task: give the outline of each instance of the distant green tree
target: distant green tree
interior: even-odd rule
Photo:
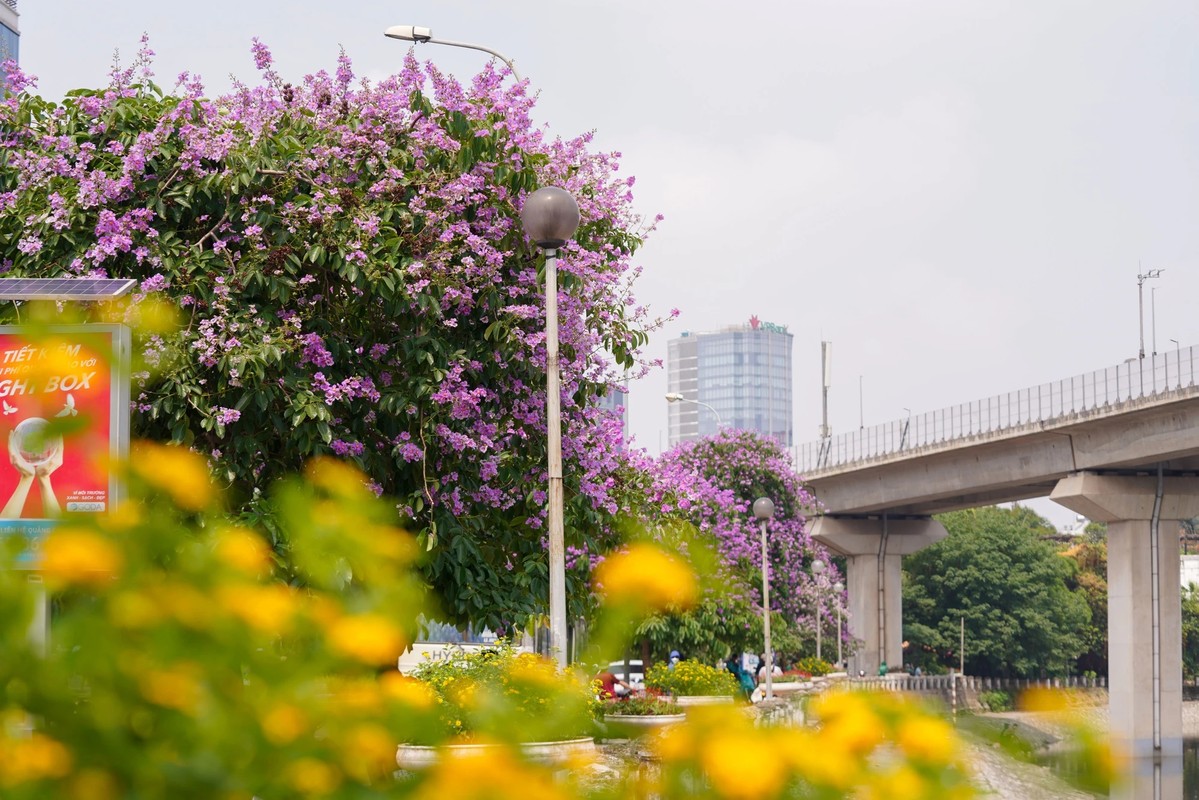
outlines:
[[[1086,649],[1078,658],[1076,664],[1079,672],[1091,672],[1106,676],[1108,666],[1107,647],[1108,643],[1107,628],[1107,556],[1106,539],[1094,542],[1089,535],[1084,540],[1064,550],[1062,554],[1073,560],[1077,567],[1077,573],[1068,583],[1071,590],[1083,598],[1090,610],[1091,616],[1090,623],[1081,631]],[[1091,523],[1088,530],[1096,523]]]
[[[1193,680],[1199,677],[1199,586],[1192,584],[1182,589],[1182,600],[1183,674],[1186,679]]]
[[[1029,509],[988,507],[944,514],[938,517],[950,533],[945,540],[905,559],[904,603],[905,639],[909,641],[909,652],[931,647],[943,664],[957,665],[960,619],[965,619],[966,670],[973,675],[1018,677],[1065,674],[1087,645],[1082,631],[1090,621],[1090,611],[1082,596],[1070,590],[1068,583],[1077,576],[1077,565],[1042,538],[1055,533],[1050,523]]]
[[[1084,537],[1086,542],[1094,544],[1107,542],[1107,524],[1102,522],[1095,522],[1093,521],[1088,523],[1084,530]]]

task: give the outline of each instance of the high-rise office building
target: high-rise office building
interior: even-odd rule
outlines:
[[[607,394],[597,399],[599,406],[619,415],[622,425],[622,440],[627,447],[629,436],[629,395],[627,390],[628,384],[627,379],[618,382],[618,386],[611,387]]]
[[[19,59],[19,34],[17,0],[0,0],[0,61],[11,59],[15,61]],[[6,77],[0,69],[0,87],[6,84]]]
[[[785,326],[763,322],[754,316],[747,323],[712,332],[686,332],[668,344],[668,390],[671,395],[681,395],[682,399],[669,404],[669,445],[713,434],[722,426],[737,429],[753,430],[773,438],[786,448],[793,445],[792,379],[792,335]]]

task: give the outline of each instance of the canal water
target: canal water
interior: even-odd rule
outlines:
[[[1112,800],[1199,800],[1199,739],[1186,739],[1184,743],[1184,748],[1181,766],[1181,781],[1178,773],[1179,767],[1176,761],[1174,765],[1164,765],[1155,778],[1148,770],[1138,779],[1111,794]],[[1066,756],[1048,759],[1049,766],[1061,776],[1068,778],[1077,765]]]

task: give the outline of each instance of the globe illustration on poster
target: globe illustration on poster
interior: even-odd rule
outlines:
[[[48,420],[38,417],[30,417],[18,424],[12,433],[14,449],[29,466],[36,467],[46,463],[62,446],[62,437],[51,433]]]

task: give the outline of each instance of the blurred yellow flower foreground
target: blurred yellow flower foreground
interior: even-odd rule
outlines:
[[[470,682],[433,669],[426,684],[398,674],[393,667],[429,608],[412,563],[419,554],[410,537],[395,527],[395,509],[368,490],[364,476],[340,462],[321,460],[272,491],[275,516],[260,530],[227,518],[203,460],[182,447],[140,444],[126,473],[131,500],[108,518],[70,518],[43,544],[40,561],[55,611],[46,653],[29,634],[39,591],[27,572],[16,568],[23,543],[10,541],[0,583],[0,795],[9,800],[267,800],[396,798],[684,798],[688,800],[770,798],[963,798],[973,796],[955,732],[942,718],[898,698],[832,691],[811,703],[808,727],[757,727],[743,706],[703,709],[647,746],[654,760],[629,764],[624,773],[600,779],[584,764],[560,772],[523,760],[518,742],[593,730],[594,696],[585,676],[560,674],[549,661],[515,655],[484,664]],[[634,544],[604,561],[594,579],[618,619],[687,606],[696,600],[698,582],[687,562],[650,544]],[[397,776],[396,748],[402,741],[442,745],[467,734],[498,746],[445,757],[435,768]]]

